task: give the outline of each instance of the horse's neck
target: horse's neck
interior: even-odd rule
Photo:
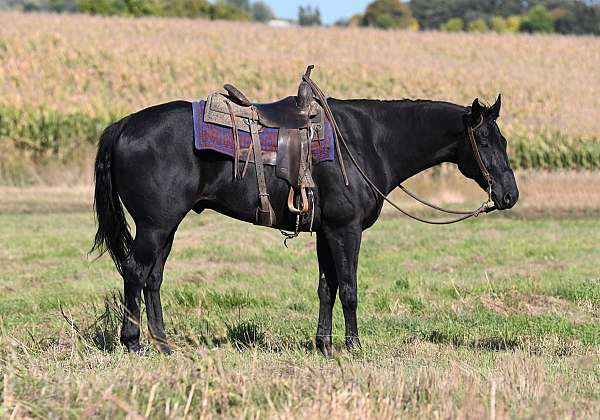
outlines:
[[[461,107],[454,105],[440,102],[418,101],[392,101],[388,102],[370,101],[363,101],[364,115],[370,116],[370,126],[368,130],[385,172],[387,180],[385,188],[390,192],[405,180],[429,168],[445,162],[456,162],[457,152],[457,142],[463,129],[461,115],[463,111]]]

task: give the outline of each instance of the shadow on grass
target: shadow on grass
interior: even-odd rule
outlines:
[[[281,353],[291,351],[299,351],[311,352],[317,350],[312,339],[304,339],[300,336],[274,336],[266,331],[263,325],[255,322],[246,320],[247,321],[239,321],[233,324],[225,324],[227,329],[226,338],[227,342],[239,351],[244,351],[250,349],[256,349],[262,352],[269,353]]]
[[[464,347],[476,350],[499,351],[512,351],[524,348],[522,340],[513,338],[495,337],[485,337],[485,338],[469,340],[459,336],[452,336],[442,332],[434,330],[425,335],[424,339],[429,342],[437,344],[448,344],[457,347]]]

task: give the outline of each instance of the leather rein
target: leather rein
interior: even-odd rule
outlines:
[[[336,137],[336,150],[346,186],[350,186],[339,146],[341,142],[349,157],[363,178],[367,183],[380,197],[394,208],[406,216],[420,222],[433,225],[447,225],[457,223],[468,219],[472,217],[478,217],[480,214],[492,212],[495,208],[492,198],[492,192],[493,180],[482,159],[475,138],[475,131],[482,126],[484,120],[482,116],[477,126],[467,126],[467,136],[475,158],[482,173],[488,185],[487,193],[489,198],[478,209],[471,211],[460,211],[445,209],[430,203],[420,198],[400,184],[399,187],[402,191],[417,201],[435,210],[454,215],[459,215],[459,217],[454,219],[443,221],[434,221],[423,218],[410,213],[403,209],[385,195],[374,183],[368,176],[358,162],[345,140],[341,131],[327,102],[327,98],[322,91],[308,75],[304,75],[303,80],[310,86],[323,108],[327,117],[333,126]]]

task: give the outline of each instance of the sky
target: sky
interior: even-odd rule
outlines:
[[[357,13],[363,12],[372,0],[282,0],[266,0],[265,2],[269,4],[273,10],[276,16],[283,18],[297,19],[299,6],[318,6],[321,12],[322,19],[325,24],[331,24],[341,18],[347,18]]]

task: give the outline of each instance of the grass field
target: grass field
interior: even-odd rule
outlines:
[[[0,13],[0,152],[3,156],[32,155],[36,159],[49,154],[69,163],[81,161],[83,145],[95,142],[101,129],[111,120],[157,103],[178,99],[199,99],[220,88],[224,82],[234,83],[253,99],[266,101],[292,94],[307,63],[318,65],[314,77],[328,95],[341,98],[424,98],[450,101],[468,105],[477,96],[491,103],[500,92],[504,95],[501,126],[510,141],[510,150],[515,166],[522,168],[600,168],[600,71],[600,39],[596,37],[422,33],[351,28],[270,28],[264,25],[179,19],[144,19]],[[0,160],[0,183],[36,183],[40,180],[24,172],[18,164]]]
[[[597,171],[564,171],[560,168],[600,168],[600,38],[520,35],[415,33],[366,29],[274,29],[262,25],[178,19],[140,19],[1,13],[0,18],[0,402],[1,418],[326,418],[330,419],[441,418],[600,418],[600,191]],[[175,354],[160,356],[144,335],[145,354],[130,355],[118,344],[121,281],[109,258],[87,257],[95,229],[91,205],[91,163],[98,134],[110,120],[153,104],[174,99],[198,99],[232,81],[255,100],[267,100],[292,94],[307,63],[318,64],[314,77],[328,94],[343,98],[430,98],[469,104],[476,95],[491,102],[499,91],[504,95],[501,128],[508,138],[514,167],[555,170],[518,172],[521,200],[513,212],[491,215],[452,227],[428,227],[408,221],[386,208],[379,223],[365,234],[359,273],[359,324],[363,348],[350,353],[344,349],[343,319],[339,302],[334,311],[334,358],[323,358],[314,348],[318,303],[314,238],[306,235],[284,248],[278,232],[236,222],[214,213],[189,216],[178,230],[162,293],[167,329]],[[434,202],[467,207],[480,203],[483,193],[446,168],[408,183]]]
[[[0,364],[2,377],[0,417],[191,418],[203,417],[404,418],[593,418],[600,416],[600,300],[598,208],[575,215],[526,217],[534,212],[518,210],[510,217],[494,215],[452,227],[433,229],[384,212],[383,220],[365,234],[359,274],[359,321],[364,349],[349,354],[343,347],[342,309],[336,304],[334,331],[335,358],[326,360],[313,348],[318,302],[316,295],[317,275],[314,239],[306,235],[284,249],[278,232],[254,227],[211,213],[186,218],[177,235],[173,255],[168,263],[163,296],[168,333],[176,351],[171,357],[160,356],[150,346],[143,356],[129,355],[117,343],[119,305],[114,302],[121,282],[107,257],[94,262],[86,256],[94,230],[88,190],[3,189],[0,198]]]

